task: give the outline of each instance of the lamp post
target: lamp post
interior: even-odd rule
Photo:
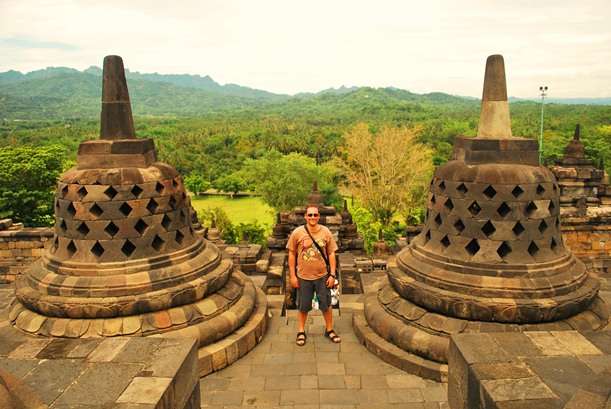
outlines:
[[[539,89],[541,97],[541,112],[540,127],[539,148],[539,161],[541,165],[541,163],[543,146],[543,123],[544,105],[544,101],[547,94],[548,87],[546,86],[540,86]]]

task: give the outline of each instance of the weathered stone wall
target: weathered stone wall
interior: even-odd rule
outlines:
[[[608,408],[610,403],[611,379],[608,374],[611,369],[611,331],[585,332],[569,331],[531,331],[522,333],[513,332],[480,334],[458,334],[452,336],[449,355],[448,403],[451,409],[483,409],[578,408],[599,409]]]
[[[30,264],[42,256],[44,251],[52,243],[53,231],[51,228],[24,228],[14,224],[9,230],[0,230],[0,282],[13,282],[16,276],[24,272]]]
[[[562,226],[562,232],[565,243],[572,251],[578,257],[585,261],[603,257],[611,257],[611,225],[589,225],[568,226]]]

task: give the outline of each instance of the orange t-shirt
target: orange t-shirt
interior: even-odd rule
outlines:
[[[313,243],[304,226],[298,226],[292,233],[289,238],[286,248],[296,254],[297,260],[297,276],[302,279],[307,280],[313,280],[321,278],[327,274],[326,265],[322,256],[316,247]],[[319,231],[315,233],[311,231],[310,232],[327,257],[338,249],[338,247],[329,229],[323,225],[319,225],[320,227]]]

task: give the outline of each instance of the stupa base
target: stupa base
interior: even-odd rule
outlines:
[[[385,361],[409,373],[439,381],[447,381],[447,367],[450,336],[459,333],[520,332],[529,331],[598,330],[607,326],[609,318],[607,308],[603,300],[597,296],[589,307],[580,313],[566,319],[557,321],[531,324],[515,324],[464,320],[437,314],[420,307],[401,297],[389,284],[375,293],[369,294],[364,300],[364,313],[355,314],[353,321],[354,329],[357,336],[368,349]]]
[[[360,342],[371,352],[384,361],[406,372],[425,378],[441,382],[447,382],[448,378],[448,365],[445,363],[436,362],[406,351],[400,348],[378,335],[369,325],[363,312],[355,311],[353,317],[353,329]],[[397,325],[403,325],[399,322],[396,322]]]
[[[204,376],[228,366],[251,350],[261,341],[267,327],[267,301],[264,293],[254,285],[252,281],[241,272],[235,270],[225,285],[217,292],[194,303],[159,311],[131,316],[108,318],[76,319],[70,318],[48,317],[26,308],[16,299],[12,303],[8,318],[14,327],[30,335],[57,338],[92,338],[126,336],[136,337],[195,338],[199,344],[198,358],[200,376]]]

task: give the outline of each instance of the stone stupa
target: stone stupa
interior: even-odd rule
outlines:
[[[223,258],[216,246],[202,238],[193,228],[192,208],[181,177],[172,166],[157,161],[153,139],[136,139],[122,58],[108,55],[104,60],[100,139],[82,142],[79,147],[76,166],[60,176],[55,197],[55,235],[51,248],[16,283],[16,300],[12,306],[9,317],[15,327],[27,333],[39,336],[73,338],[129,336],[186,336],[199,339],[200,374],[204,375],[232,363],[251,349],[259,342],[265,331],[267,303],[264,294],[254,286],[251,280],[234,268],[231,261]]]
[[[369,349],[385,360],[407,371],[438,380],[447,380],[449,335],[464,332],[510,332],[532,330],[598,330],[609,321],[606,306],[598,296],[599,283],[564,245],[560,228],[559,189],[554,175],[540,164],[537,140],[512,137],[503,56],[493,55],[487,59],[478,135],[474,138],[458,137],[455,141],[453,159],[436,170],[430,185],[425,226],[411,244],[397,255],[396,267],[389,268],[387,285],[365,299],[364,315],[355,314],[354,323],[357,334]]]

